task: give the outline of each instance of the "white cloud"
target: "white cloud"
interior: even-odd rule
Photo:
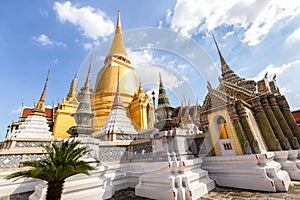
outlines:
[[[36,37],[34,35],[33,39],[38,43],[43,46],[61,46],[66,47],[66,44],[62,43],[63,42],[58,42],[50,39],[47,35],[43,34],[40,35]]]
[[[158,28],[162,28],[162,25],[163,23],[160,19],[159,23]]]
[[[39,9],[39,14],[44,17],[49,15],[48,11],[41,9]]]
[[[211,31],[220,26],[231,26],[237,30],[241,30],[244,34],[243,42],[253,46],[261,42],[265,35],[267,35],[272,27],[281,20],[294,17],[300,14],[300,1],[291,1],[275,0],[271,1],[261,0],[251,0],[247,1],[237,0],[229,0],[225,1],[213,0],[177,0],[174,10],[167,12],[166,18],[168,19],[172,29],[181,33],[187,36],[190,36],[197,33],[202,30],[207,31]]]
[[[161,67],[153,65],[144,65],[137,68],[136,67],[136,72],[138,77],[141,81],[143,85],[143,86],[152,85],[158,85],[159,81],[159,73],[160,73],[163,80],[164,85],[166,88],[167,89],[175,89],[181,87],[184,83],[185,80],[181,77],[178,77],[171,72],[172,71],[167,71],[167,70]]]
[[[278,86],[280,88],[280,92],[286,96],[292,110],[299,107],[300,105],[299,84],[300,64],[300,60],[298,60],[279,66],[270,65],[257,74],[258,75],[252,79],[257,80],[261,80],[264,76],[267,71],[270,79],[276,72],[277,78],[276,78]]]
[[[130,58],[131,62],[134,66],[138,66],[140,65],[153,63],[154,59],[151,50],[144,49],[137,51],[132,51],[131,49],[127,49],[128,57]]]
[[[41,36],[35,37],[34,36],[35,41],[39,43],[43,46],[49,46],[53,45],[53,42],[48,38],[49,37],[43,34],[39,35]]]
[[[70,1],[68,1],[63,3],[55,2],[53,8],[57,13],[58,18],[62,23],[69,22],[78,27],[80,31],[82,31],[84,36],[91,39],[96,40],[100,37],[106,37],[112,34],[114,30],[114,26],[112,21],[109,18],[103,11],[94,9],[93,7],[89,6],[78,8],[72,5]]]
[[[90,43],[83,43],[83,46],[85,50],[89,50],[92,49],[92,44]]]
[[[22,105],[19,106],[21,107],[11,110],[11,114],[20,114],[20,113],[22,109]],[[23,108],[30,108],[27,106],[25,104]]]
[[[155,57],[150,49],[144,49],[137,51],[132,51],[129,49],[127,49],[128,55],[132,63],[136,68],[137,77],[141,80],[143,86],[152,85],[157,85],[159,82],[159,73],[161,74],[165,87],[170,89],[174,89],[182,86],[186,77],[178,76],[178,72],[174,69],[173,65],[175,61],[171,61],[166,64],[162,64],[165,58],[164,56],[160,57]],[[184,68],[183,64],[181,67]]]
[[[256,81],[261,80],[268,71],[268,75],[273,76],[274,74],[279,75],[285,72],[290,68],[295,68],[297,66],[299,69],[300,65],[300,60],[296,60],[296,61],[287,64],[283,64],[282,66],[277,67],[273,65],[270,65],[268,66],[256,75],[253,79]]]
[[[234,31],[230,31],[232,32],[229,32],[224,36],[221,38],[225,40],[226,38],[234,34]]]
[[[285,40],[288,42],[294,40],[299,40],[300,38],[300,26],[298,29],[294,30],[292,34]]]

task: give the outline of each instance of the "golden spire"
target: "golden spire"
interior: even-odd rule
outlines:
[[[118,10],[118,16],[116,28],[112,44],[109,52],[105,60],[105,64],[109,61],[111,57],[115,57],[116,58],[124,61],[125,62],[130,63],[125,47],[122,34],[121,23],[120,14],[120,10]]]
[[[48,72],[46,80],[43,91],[41,95],[40,99],[36,105],[35,105],[33,110],[32,115],[36,115],[45,116],[45,107],[44,103],[45,99],[47,86],[48,82],[48,79],[50,74],[50,70],[48,70]]]
[[[143,93],[143,90],[142,85],[140,80],[139,83],[138,93]]]
[[[68,100],[72,98],[75,98],[77,93],[77,75],[76,73],[71,83],[68,95],[67,94],[67,98]]]

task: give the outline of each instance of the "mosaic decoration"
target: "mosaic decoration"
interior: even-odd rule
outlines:
[[[116,139],[119,140],[134,140],[136,136],[132,135],[124,134],[116,134]]]
[[[120,146],[101,146],[103,147],[99,147],[99,158],[100,162],[108,162],[119,161],[123,161],[128,160],[128,147]]]
[[[27,154],[26,157],[26,161],[40,160],[46,158],[45,155],[46,154]]]
[[[133,146],[133,159],[147,159],[151,158],[151,153],[153,152],[152,147],[152,145],[150,141],[149,143],[145,143],[136,145]]]
[[[50,142],[42,141],[38,141],[34,142],[30,141],[19,141],[17,142],[16,143],[16,147],[36,147],[49,146],[50,144]]]
[[[0,156],[0,168],[18,168],[22,159],[22,155],[18,154],[16,155],[4,155]]]

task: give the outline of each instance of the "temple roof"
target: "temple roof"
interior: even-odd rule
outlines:
[[[214,42],[218,51],[218,53],[220,58],[221,66],[221,72],[222,80],[236,84],[237,84],[241,82],[245,81],[245,79],[240,77],[236,74],[234,72],[229,66],[226,62],[223,56],[222,55],[218,45],[214,36],[213,34],[213,36]]]
[[[130,63],[125,47],[123,38],[122,34],[121,23],[120,14],[120,10],[118,10],[118,16],[116,28],[112,44],[108,54],[105,60],[105,64],[111,57],[114,57],[122,60],[128,63]]]
[[[160,83],[159,86],[158,104],[158,108],[163,107],[171,107],[168,96],[164,87],[163,82],[161,76],[161,74],[159,74]]]

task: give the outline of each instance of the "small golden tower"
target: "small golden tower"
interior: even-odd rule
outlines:
[[[71,136],[66,132],[70,129],[69,128],[76,125],[74,118],[71,116],[76,110],[79,104],[76,97],[77,93],[77,80],[76,75],[72,81],[67,98],[63,98],[63,100],[61,104],[59,104],[57,110],[55,114],[55,121],[53,129],[53,137],[60,138],[67,138]]]
[[[129,105],[129,110],[130,116],[135,128],[137,131],[141,131],[154,126],[154,121],[155,117],[154,112],[154,107],[152,102],[148,95],[143,90],[141,83],[140,84],[138,90],[133,97],[132,101]]]

